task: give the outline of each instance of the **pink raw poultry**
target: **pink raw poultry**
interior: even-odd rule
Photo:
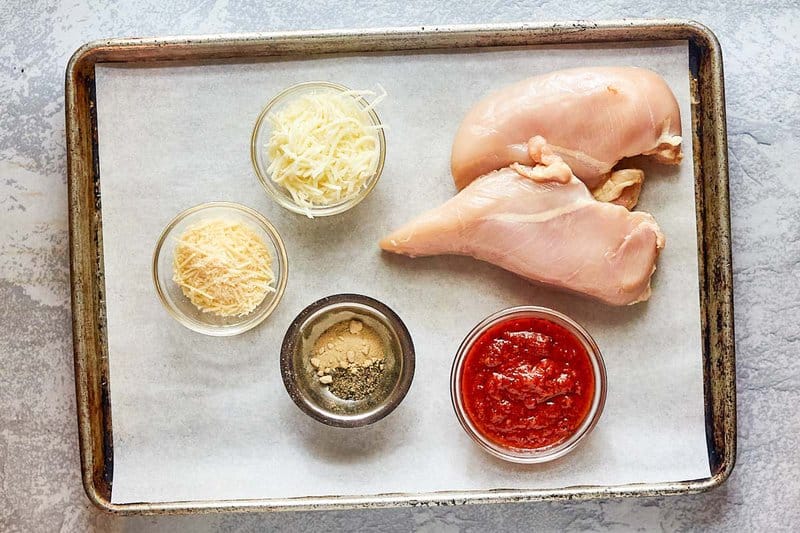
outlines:
[[[494,264],[527,278],[588,295],[613,305],[624,305],[646,300],[650,297],[650,281],[660,249],[664,247],[664,237],[652,216],[642,212],[629,212],[624,207],[595,200],[584,184],[574,176],[562,159],[550,151],[543,138],[533,138],[529,144],[529,159],[537,164],[532,167],[516,164],[477,179],[453,198],[439,207],[421,215],[382,240],[379,245],[385,250],[412,256],[447,254],[468,255]]]
[[[594,67],[563,70],[523,80],[491,94],[475,105],[466,116],[457,132],[452,151],[451,168],[456,186],[461,189],[480,176],[515,163],[532,164],[527,148],[527,141],[537,135],[545,137],[555,153],[562,157],[576,175],[592,190],[599,189],[609,177],[613,168],[620,159],[642,154],[655,156],[660,162],[676,164],[681,160],[681,125],[679,108],[675,97],[663,78],[649,70],[632,67]],[[610,200],[606,189],[605,200]]]

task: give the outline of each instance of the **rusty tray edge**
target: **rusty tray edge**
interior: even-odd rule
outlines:
[[[735,359],[727,151],[722,55],[718,40],[708,27],[693,21],[673,19],[652,20],[582,21],[404,28],[116,39],[93,41],[76,50],[66,68],[65,99],[68,175],[71,289],[77,408],[83,484],[88,498],[97,507],[116,514],[141,514],[301,510],[440,505],[659,496],[703,492],[719,486],[731,475],[736,459]],[[105,330],[104,294],[96,119],[94,95],[94,65],[99,62],[238,59],[293,54],[347,53],[478,47],[672,40],[689,40],[694,102],[692,112],[694,141],[702,335],[704,358],[707,436],[712,476],[703,479],[674,482],[527,490],[452,491],[418,494],[383,494],[363,496],[331,496],[276,499],[195,501],[112,504],[113,452]]]

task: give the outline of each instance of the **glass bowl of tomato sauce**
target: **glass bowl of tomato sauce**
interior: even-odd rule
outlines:
[[[458,420],[469,436],[486,451],[499,458],[516,463],[538,463],[556,459],[575,449],[597,424],[604,407],[606,395],[606,369],[598,346],[586,330],[567,316],[548,308],[532,306],[518,306],[494,313],[475,326],[459,347],[451,372],[451,397]]]

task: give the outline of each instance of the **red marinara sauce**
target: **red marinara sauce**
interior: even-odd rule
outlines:
[[[462,367],[461,392],[466,413],[478,431],[491,441],[506,447],[529,449],[541,448],[562,442],[575,433],[590,411],[595,391],[595,379],[591,360],[582,342],[563,326],[542,318],[515,318],[495,324],[478,337],[467,353]]]

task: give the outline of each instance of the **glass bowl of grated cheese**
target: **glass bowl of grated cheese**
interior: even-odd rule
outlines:
[[[384,128],[374,108],[387,95],[382,89],[380,94],[370,91],[356,91],[335,83],[323,82],[306,82],[292,86],[278,94],[267,104],[258,117],[251,138],[251,159],[255,172],[268,195],[281,206],[289,210],[312,218],[339,214],[353,207],[367,197],[378,182],[384,166],[386,147]]]
[[[230,336],[242,333],[260,324],[274,311],[283,296],[287,282],[288,262],[284,244],[277,231],[267,219],[251,208],[233,202],[209,202],[187,209],[176,216],[166,227],[159,238],[153,255],[152,274],[157,294],[167,311],[181,324],[197,332],[213,336]]]

